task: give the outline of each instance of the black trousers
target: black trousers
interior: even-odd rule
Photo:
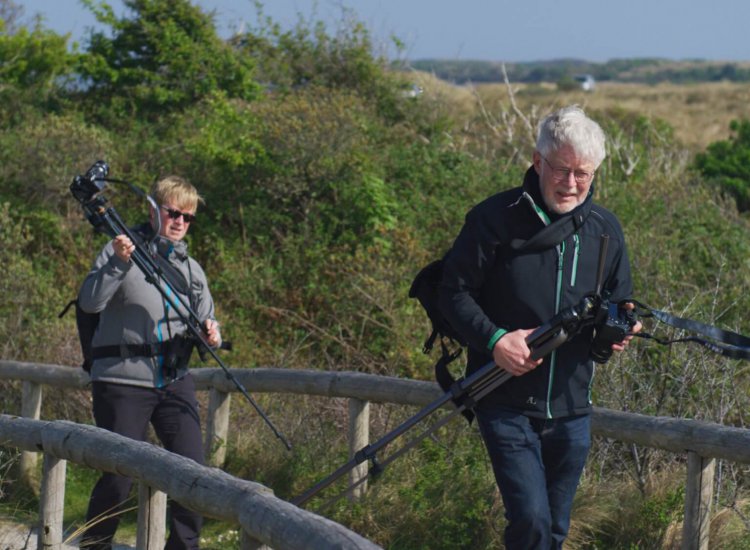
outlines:
[[[194,383],[192,376],[188,375],[162,388],[148,388],[103,382],[93,382],[92,389],[94,418],[97,426],[130,438],[142,441],[146,439],[149,421],[152,424],[159,439],[167,450],[204,464],[204,459],[200,423]],[[128,498],[132,483],[130,478],[105,472],[97,482],[91,494],[86,520],[89,526],[83,536],[80,547],[99,550],[110,549],[119,521],[119,512],[126,507],[125,502]],[[198,549],[200,529],[202,525],[202,517],[172,500],[170,504],[170,532],[165,549]]]

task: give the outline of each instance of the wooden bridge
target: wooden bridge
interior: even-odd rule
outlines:
[[[130,476],[139,482],[137,548],[147,550],[164,547],[166,494],[202,514],[242,526],[242,549],[368,549],[379,547],[342,526],[275,497],[269,488],[233,477],[218,469],[224,461],[231,397],[236,388],[221,369],[205,368],[192,370],[198,391],[210,391],[205,447],[214,467],[203,467],[150,444],[133,441],[96,428],[64,421],[40,421],[42,386],[83,389],[90,381],[82,369],[56,365],[0,361],[0,379],[23,381],[21,417],[0,415],[0,444],[21,449],[21,475],[28,475],[35,470],[38,452],[44,456],[40,511],[39,548],[61,548],[63,503],[66,461]],[[648,416],[596,408],[593,417],[593,435],[688,456],[682,547],[686,550],[708,550],[710,510],[713,492],[715,459],[750,464],[750,431],[695,420]],[[253,393],[290,393],[349,399],[349,443],[351,456],[369,443],[369,406],[370,402],[425,406],[443,395],[437,384],[350,372],[303,371],[287,369],[232,369],[234,376]],[[367,464],[362,464],[349,473],[352,484],[366,476]],[[366,491],[366,483],[358,484],[354,498]],[[162,475],[167,468],[173,475]]]

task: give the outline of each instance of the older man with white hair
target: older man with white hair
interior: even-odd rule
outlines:
[[[602,291],[608,300],[630,310],[632,283],[623,232],[615,215],[592,202],[594,176],[605,156],[605,136],[600,126],[575,105],[553,112],[541,122],[532,166],[527,170],[522,186],[492,196],[471,209],[459,234],[445,259],[440,294],[441,308],[447,319],[469,344],[468,374],[491,361],[515,376],[480,400],[474,409],[505,506],[505,543],[507,549],[561,549],[569,529],[572,504],[590,446],[591,389],[594,367],[590,354],[594,333],[589,326],[542,358],[534,358],[526,337],[560,311],[575,306],[595,289],[601,235],[609,235]],[[611,343],[612,351],[621,351],[633,336],[627,335],[622,342]],[[631,332],[641,330],[638,322]]]

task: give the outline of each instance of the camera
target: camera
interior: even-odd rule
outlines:
[[[591,359],[599,363],[605,363],[612,355],[612,344],[622,342],[636,323],[636,316],[634,312],[624,309],[620,305],[601,298],[597,295],[589,295],[584,297],[578,305],[563,310],[527,337],[526,342],[531,350],[531,359],[539,359],[558,347],[587,327],[593,327],[594,335],[590,350]]]
[[[595,335],[590,348],[590,356],[596,363],[606,363],[612,355],[612,345],[623,341],[637,321],[634,313],[621,307],[616,303],[612,303],[605,300],[601,305],[594,324]]]
[[[109,167],[106,162],[99,160],[89,168],[85,174],[76,176],[70,186],[70,189],[74,197],[82,204],[88,203],[97,194],[102,191],[106,184],[106,178],[109,172]]]
[[[188,367],[189,361],[196,341],[192,336],[179,334],[173,337],[168,343],[163,359],[163,368],[169,378],[176,377],[180,369]]]
[[[604,269],[609,236],[602,233],[600,240],[600,246],[595,291],[583,297],[579,304],[558,312],[555,316],[528,336],[526,342],[530,349],[532,359],[542,358],[580,332],[586,327],[593,327],[594,333],[589,355],[594,362],[605,363],[612,355],[612,345],[623,341],[630,333],[637,321],[634,312],[608,300],[608,293],[603,293]]]

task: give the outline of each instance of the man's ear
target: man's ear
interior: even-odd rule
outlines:
[[[541,166],[542,158],[540,153],[536,150],[535,150],[533,154],[533,165],[536,172],[538,176],[541,176]]]

